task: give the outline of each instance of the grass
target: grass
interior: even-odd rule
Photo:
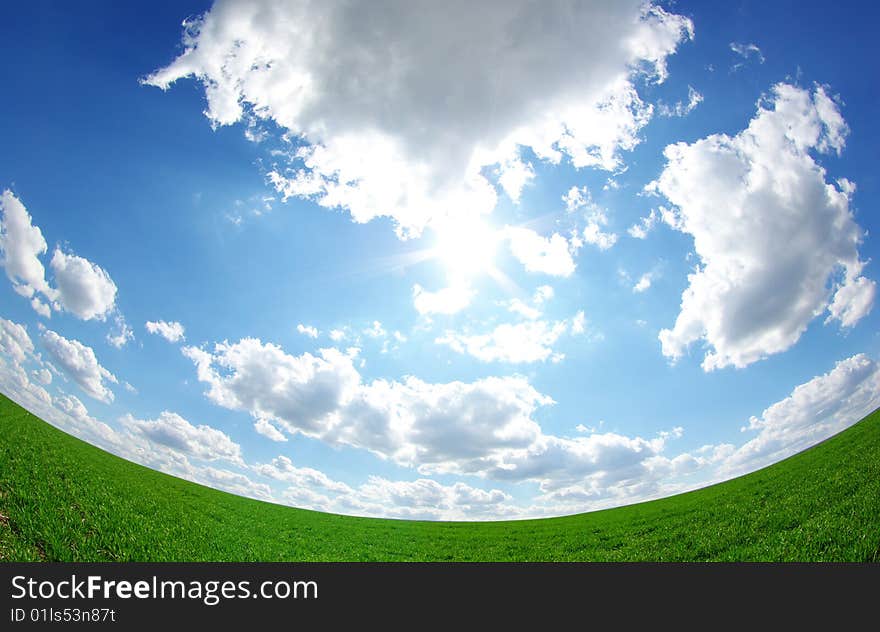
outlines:
[[[566,560],[627,561],[666,560],[880,561],[880,412],[873,413],[856,425],[820,445],[760,471],[701,490],[631,506],[561,518],[485,523],[445,523],[353,518],[274,505],[210,489],[128,462],[65,434],[0,395],[0,560],[99,561],[337,561],[458,560],[471,561]]]

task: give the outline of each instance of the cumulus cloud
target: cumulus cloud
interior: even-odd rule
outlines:
[[[99,364],[93,349],[76,340],[68,340],[51,330],[47,330],[41,335],[42,342],[45,349],[63,371],[69,377],[81,387],[85,393],[97,400],[108,403],[113,401],[114,395],[105,382],[118,383],[117,378],[109,371]]]
[[[117,292],[117,288],[107,272],[99,266],[81,257],[56,249],[50,262],[57,287],[57,299],[63,308],[83,320],[104,320],[114,306]]]
[[[175,412],[163,411],[156,420],[139,420],[128,414],[121,420],[124,426],[158,444],[166,446],[188,456],[210,461],[225,460],[237,465],[243,465],[240,446],[222,431],[204,424],[195,426]]]
[[[460,482],[447,486],[432,479],[392,480],[378,476],[370,476],[366,482],[355,487],[330,479],[325,473],[309,468],[297,468],[285,457],[277,457],[271,464],[257,465],[252,469],[272,479],[294,483],[281,494],[284,501],[296,507],[352,515],[427,520],[496,519],[503,516],[517,517],[522,515],[522,509],[510,504],[512,496],[498,489],[485,490]]]
[[[554,353],[553,347],[563,335],[584,333],[585,327],[585,316],[582,311],[570,320],[554,321],[532,320],[513,324],[505,323],[496,326],[491,332],[484,334],[469,334],[451,331],[446,331],[444,335],[435,339],[436,343],[448,346],[458,353],[470,355],[484,362],[533,363],[550,359],[557,363],[565,357],[562,353]]]
[[[633,75],[644,73],[661,82],[666,76],[666,58],[694,32],[690,20],[639,0],[536,4],[519,0],[487,3],[344,4],[309,2],[219,0],[207,14],[185,22],[184,51],[175,61],[144,79],[145,83],[165,89],[182,78],[193,77],[202,82],[207,99],[206,115],[215,126],[270,118],[296,140],[290,151],[290,163],[278,165],[268,176],[281,195],[312,198],[325,207],[344,207],[358,223],[383,215],[392,217],[401,235],[416,234],[437,218],[459,208],[473,214],[489,213],[496,204],[497,190],[482,169],[495,165],[500,186],[515,201],[533,172],[520,153],[525,146],[539,159],[555,163],[568,159],[575,167],[619,168],[621,150],[630,150],[639,142],[638,133],[650,117],[653,108],[642,102],[633,84]]]
[[[278,456],[269,463],[254,464],[250,469],[261,476],[291,485],[281,494],[286,502],[297,507],[354,515],[416,519],[476,519],[482,517],[496,517],[508,512],[516,512],[516,508],[506,504],[513,499],[509,494],[497,489],[485,490],[459,482],[449,485],[444,485],[432,479],[394,480],[371,475],[366,482],[355,487],[333,479],[323,472],[309,467],[298,467],[287,456]]]
[[[766,408],[759,417],[752,416],[743,431],[758,433],[755,437],[736,450],[724,463],[723,471],[730,475],[753,470],[786,458],[843,430],[876,409],[880,406],[880,365],[864,354],[858,354],[837,363],[832,370],[795,388],[788,397]]]
[[[681,309],[673,328],[660,331],[663,354],[673,359],[681,357],[690,344],[703,339],[709,348],[702,364],[706,371],[728,366],[743,367],[772,354],[782,352],[796,343],[811,321],[825,310],[844,327],[852,327],[872,308],[876,284],[862,275],[863,265],[858,249],[864,235],[849,208],[853,185],[846,181],[827,183],[825,170],[814,160],[813,153],[841,152],[848,130],[836,104],[819,85],[811,91],[779,83],[745,130],[734,136],[715,134],[694,142],[669,145],[664,152],[667,162],[661,176],[647,188],[666,197],[675,206],[662,216],[675,229],[691,235],[701,265],[688,276],[689,285],[682,295]]]
[[[32,371],[33,376],[37,381],[46,386],[52,383],[52,374],[50,370],[45,368]]]
[[[25,326],[2,318],[0,318],[0,352],[4,353],[10,356],[15,363],[23,363],[28,356],[34,353],[34,346]]]
[[[352,488],[346,484],[331,479],[321,471],[306,467],[296,467],[287,456],[278,456],[269,463],[263,464],[257,464],[251,467],[254,472],[273,479],[293,484],[299,487],[308,488],[318,488],[326,491],[340,493],[352,493]]]
[[[436,291],[430,291],[415,283],[413,289],[413,304],[417,312],[424,315],[437,314],[454,314],[465,308],[470,304],[475,292],[466,282],[457,282]]]
[[[200,381],[208,385],[207,397],[219,406],[248,412],[256,419],[266,419],[289,433],[300,433],[326,442],[365,449],[404,466],[416,468],[420,473],[470,474],[506,481],[536,480],[548,489],[574,478],[592,476],[595,485],[613,484],[635,475],[643,460],[659,455],[671,434],[664,433],[652,439],[609,434],[567,439],[545,434],[533,417],[537,408],[553,404],[553,400],[535,390],[524,377],[489,377],[470,382],[429,383],[411,376],[398,381],[380,380],[364,383],[349,356],[334,349],[322,349],[318,355],[289,356],[279,347],[249,338],[234,344],[220,343],[210,352],[190,346],[183,352],[195,362]]]
[[[185,340],[185,329],[183,325],[176,321],[167,322],[163,320],[157,321],[146,321],[145,326],[146,330],[151,334],[155,334],[159,335],[171,343],[176,343]]]
[[[511,252],[516,259],[522,263],[527,271],[541,273],[553,276],[569,277],[575,270],[574,255],[577,251],[577,247],[562,235],[555,233],[549,237],[543,237],[531,228],[509,226],[504,229],[504,236],[508,241]]]
[[[47,252],[47,245],[39,228],[32,223],[32,219],[25,207],[15,195],[6,189],[0,198],[0,251],[4,268],[16,292],[30,300],[34,311],[47,318],[51,316],[50,304],[56,310],[66,310],[82,320],[104,320],[114,310],[117,288],[106,270],[84,258],[55,249],[50,264],[54,276],[56,287],[51,287],[45,277],[45,269],[39,257]],[[48,303],[40,299],[38,294],[42,295]]]
[[[318,338],[319,332],[315,327],[299,323],[296,328],[298,333],[314,339]]]
[[[288,438],[267,420],[263,418],[260,418],[255,421],[254,427],[257,433],[260,434],[273,441],[280,442],[286,442]]]
[[[344,513],[413,519],[478,519],[482,517],[493,518],[515,509],[505,504],[513,499],[510,495],[498,489],[484,490],[459,482],[452,485],[444,485],[432,479],[420,479],[409,481],[394,481],[372,475],[367,482],[357,488],[354,492],[337,498],[335,504]]]
[[[0,197],[0,209],[3,213],[0,217],[0,252],[4,269],[16,292],[26,297],[32,297],[36,291],[48,296],[53,295],[45,279],[45,270],[39,257],[47,252],[47,244],[39,228],[32,223],[32,219],[25,207],[15,195],[7,189]]]

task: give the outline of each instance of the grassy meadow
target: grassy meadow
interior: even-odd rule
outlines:
[[[875,412],[850,429],[809,450],[754,473],[704,489],[646,503],[560,518],[482,523],[445,523],[356,518],[297,509],[239,497],[169,476],[118,458],[60,431],[0,395],[0,561],[644,561],[880,561],[880,412]]]

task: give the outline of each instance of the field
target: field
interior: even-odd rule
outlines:
[[[120,459],[57,430],[0,395],[0,560],[101,561],[337,561],[460,560],[464,561],[567,560],[635,561],[656,560],[880,561],[880,412],[874,413],[850,429],[809,450],[750,475],[690,493],[621,508],[552,519],[482,523],[441,523],[353,518],[290,508],[238,497],[178,479]]]

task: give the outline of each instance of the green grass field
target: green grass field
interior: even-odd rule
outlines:
[[[880,561],[880,411],[820,445],[761,471],[698,491],[626,507],[560,518],[486,523],[441,523],[354,518],[296,509],[242,498],[178,479],[120,459],[61,432],[0,395],[0,560],[103,561],[177,561],[462,560],[467,561],[562,560],[633,561],[656,560],[721,560]]]

